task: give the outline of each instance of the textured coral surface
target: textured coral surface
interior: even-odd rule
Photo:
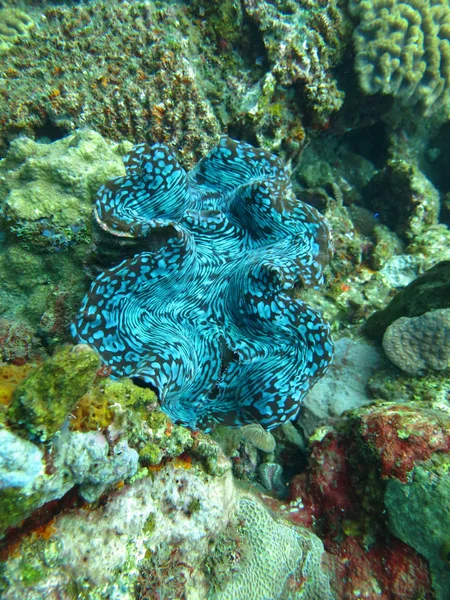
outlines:
[[[207,427],[217,421],[236,426],[257,421],[269,429],[295,416],[306,391],[326,369],[333,351],[328,326],[319,313],[291,295],[296,285],[316,286],[323,281],[323,265],[329,253],[329,234],[325,221],[316,210],[293,197],[287,169],[274,156],[245,144],[225,138],[187,175],[167,147],[139,145],[124,159],[127,174],[100,187],[95,211],[100,227],[117,236],[147,239],[152,232],[164,233],[166,238],[157,250],[144,252],[101,274],[94,283],[72,328],[74,336],[97,349],[114,376],[132,376],[137,384],[157,388],[162,408],[173,418],[192,427]]]
[[[450,8],[447,0],[351,0],[350,8],[361,20],[354,33],[356,56],[355,67],[359,75],[361,87],[367,93],[372,94],[380,92],[397,96],[405,103],[419,103],[427,114],[439,109],[448,101],[450,88]]]
[[[383,347],[389,359],[401,369],[407,373],[414,375],[423,373],[426,369],[432,369],[438,371],[445,370],[450,367],[450,309],[439,309],[414,318],[403,317],[395,321],[387,329],[383,338]]]

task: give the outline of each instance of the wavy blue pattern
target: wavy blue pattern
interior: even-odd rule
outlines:
[[[184,171],[169,148],[161,144],[136,146],[125,159],[126,176],[113,179],[99,189],[95,210],[98,225],[115,236],[139,238],[151,242],[156,231],[165,233],[165,243],[155,250],[143,252],[102,273],[94,282],[71,329],[77,340],[95,347],[114,377],[131,377],[138,384],[156,388],[162,408],[175,422],[207,430],[217,423],[238,426],[259,421],[267,430],[297,416],[302,398],[326,370],[334,351],[328,326],[319,313],[294,296],[298,286],[317,287],[323,282],[323,266],[330,256],[329,229],[318,211],[293,197],[288,170],[275,156],[247,144],[224,138],[189,174]]]

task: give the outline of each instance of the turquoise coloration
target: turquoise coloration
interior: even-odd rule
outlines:
[[[208,430],[216,423],[239,426],[257,421],[268,430],[296,416],[307,390],[323,375],[332,357],[333,347],[328,326],[319,313],[297,298],[293,292],[300,286],[317,287],[323,282],[323,268],[330,251],[329,230],[322,216],[313,208],[293,197],[288,170],[271,154],[225,137],[189,174],[179,164],[169,148],[161,144],[136,146],[125,159],[126,175],[112,180],[98,190],[95,217],[102,228],[115,236],[141,238],[151,250],[140,253],[97,276],[71,329],[75,338],[96,348],[113,377],[130,377],[138,384],[156,389],[163,410],[177,423]],[[154,249],[155,233],[164,234],[164,242]]]

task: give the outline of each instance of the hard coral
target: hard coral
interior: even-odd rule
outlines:
[[[306,98],[306,103],[319,123],[325,124],[332,113],[340,109],[344,95],[338,88],[336,80],[331,76],[331,68],[340,60],[348,38],[349,29],[338,3],[332,0],[318,4],[307,0],[301,2],[287,1],[245,0],[243,4],[247,14],[256,24],[262,36],[274,75],[282,85],[289,86],[297,83],[301,85]]]
[[[74,243],[90,240],[92,201],[96,191],[104,180],[123,173],[122,157],[129,148],[127,144],[110,144],[94,131],[84,130],[50,144],[37,143],[25,137],[13,141],[5,159],[0,164],[0,172],[3,176],[0,185],[0,218],[13,235],[33,248],[40,247],[47,249],[61,250]]]
[[[218,421],[235,426],[257,422],[270,429],[294,417],[307,390],[325,371],[333,354],[328,325],[315,310],[290,295],[296,286],[316,287],[323,282],[323,267],[329,255],[329,230],[319,212],[293,197],[288,171],[274,155],[223,137],[220,143],[189,174],[185,172],[167,146],[140,144],[125,159],[127,176],[114,179],[100,188],[95,213],[100,227],[119,238],[136,238],[148,243],[152,233],[164,236],[156,250],[141,253],[100,275],[93,284],[71,331],[78,340],[95,347],[115,377],[133,377],[136,384],[157,390],[162,407],[173,419],[194,428],[208,428]]]
[[[8,66],[0,80],[0,118],[2,125],[0,148],[19,134],[61,136],[79,127],[91,126],[110,139],[159,140],[183,149],[187,163],[191,163],[204,152],[211,140],[217,139],[220,126],[204,93],[202,77],[197,75],[191,56],[199,39],[198,32],[191,33],[178,3],[126,2],[108,0],[64,6],[48,6],[42,10],[42,21],[24,48],[9,57]]]
[[[389,359],[406,373],[414,375],[422,374],[427,369],[442,371],[450,368],[450,309],[442,309],[428,312],[418,317],[411,318],[403,317],[395,321],[387,329],[383,337],[383,347]]]
[[[438,110],[448,101],[450,90],[450,8],[447,0],[350,0],[350,10],[359,20],[359,24],[354,33],[356,56],[355,68],[359,76],[361,88],[370,95],[379,92],[396,96],[404,104],[419,104],[427,116]]]
[[[218,600],[240,600],[244,598],[268,598],[279,600],[332,600],[333,596],[330,589],[328,576],[322,566],[323,545],[317,536],[305,528],[291,526],[285,522],[275,520],[263,505],[248,496],[239,501],[236,517],[240,522],[237,532],[240,539],[239,546],[235,555],[235,564],[228,574],[229,580],[219,582],[218,589],[214,589],[214,598]],[[220,553],[214,559],[214,553],[210,559],[214,569],[220,568]],[[221,541],[219,538],[216,551],[220,552]],[[230,562],[230,555],[222,557]]]
[[[21,38],[28,37],[30,28],[34,27],[34,22],[28,14],[21,10],[12,8],[4,8],[0,10],[0,55],[8,51],[12,46],[16,42]]]

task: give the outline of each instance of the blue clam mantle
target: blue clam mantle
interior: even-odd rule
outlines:
[[[72,327],[72,334],[81,342],[95,346],[114,377],[130,377],[139,384],[156,388],[163,410],[175,420],[193,428],[209,429],[215,422],[236,426],[258,421],[268,430],[296,416],[306,391],[324,374],[333,354],[328,325],[316,311],[294,296],[294,287],[321,285],[324,265],[329,256],[329,232],[323,217],[313,208],[293,197],[288,171],[275,156],[247,144],[222,137],[220,143],[187,174],[166,145],[137,145],[125,159],[126,176],[113,179],[99,189],[95,212],[100,227],[117,236],[149,239],[148,248],[152,248],[155,230],[165,234],[165,241],[156,249],[138,254],[97,276]]]

